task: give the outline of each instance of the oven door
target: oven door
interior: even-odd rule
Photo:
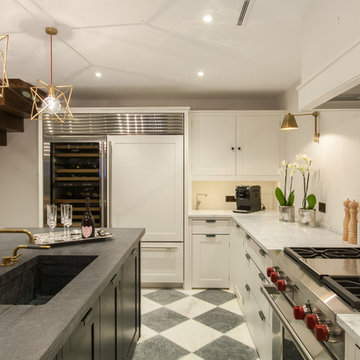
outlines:
[[[282,294],[272,285],[264,285],[261,290],[273,310],[272,333],[273,337],[272,342],[272,360],[334,360],[335,358],[327,349],[323,344],[317,341],[311,330],[307,328],[304,321],[296,320],[293,317],[293,311],[292,306]]]

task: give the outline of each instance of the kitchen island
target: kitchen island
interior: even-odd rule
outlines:
[[[92,256],[93,260],[71,281],[59,292],[46,303],[42,305],[22,305],[0,304],[0,356],[1,360],[36,359],[61,359],[74,358],[74,351],[85,344],[72,344],[71,339],[75,334],[80,341],[90,340],[88,350],[94,354],[93,358],[98,359],[101,354],[108,354],[125,350],[122,344],[112,344],[108,337],[113,337],[115,342],[124,337],[133,351],[140,332],[140,261],[139,244],[145,229],[125,229],[111,228],[110,232],[116,235],[113,238],[96,242],[54,247],[48,250],[21,250],[22,255],[14,265],[7,267],[0,267],[0,279],[5,282],[6,274],[38,256]],[[21,234],[0,234],[0,257],[10,255],[18,244],[28,244],[28,238]],[[133,328],[136,322],[136,329],[129,329],[121,323],[122,319],[129,319]],[[34,233],[42,232],[47,229],[29,229]],[[117,312],[113,314],[116,319],[108,318],[116,308]],[[89,332],[80,333],[87,327],[89,322]],[[107,334],[106,340],[101,338],[100,333]],[[86,339],[88,334],[91,339]]]

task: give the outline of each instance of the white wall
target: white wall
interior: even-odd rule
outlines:
[[[24,125],[25,129],[24,133],[8,133],[8,145],[5,147],[0,147],[0,227],[38,227],[38,126],[38,122],[25,119]]]
[[[325,202],[327,207],[326,215],[318,212],[318,220],[324,225],[337,231],[341,232],[344,213],[343,208],[343,201],[347,198],[360,200],[360,169],[357,159],[360,149],[360,111],[338,110],[325,110],[320,112],[319,122],[321,135],[319,144],[313,143],[314,123],[312,116],[296,117],[299,130],[287,132],[286,153],[287,160],[291,161],[295,160],[295,154],[306,153],[314,159],[312,167],[314,171],[310,183],[310,192],[315,193],[319,202]],[[297,93],[294,85],[283,97],[284,104],[287,104],[286,108],[293,112],[297,113]],[[295,204],[298,209],[301,205],[302,191],[302,180],[301,175],[297,174],[295,182],[296,194]]]

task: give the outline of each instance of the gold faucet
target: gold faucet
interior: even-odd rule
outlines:
[[[34,244],[34,237],[32,233],[28,230],[24,229],[0,229],[0,233],[11,233],[9,234],[16,233],[24,233],[28,235],[30,244]]]
[[[2,262],[0,265],[1,266],[10,266],[15,262],[19,259],[18,258],[22,255],[22,253],[18,254],[17,253],[19,249],[50,249],[50,246],[44,245],[19,245],[13,250],[13,254],[12,256],[8,256],[2,257]]]

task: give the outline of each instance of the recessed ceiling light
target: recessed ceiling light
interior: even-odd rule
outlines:
[[[203,21],[207,23],[208,23],[212,22],[213,18],[211,15],[207,14],[208,15],[203,16]]]
[[[97,78],[101,78],[102,77],[102,73],[100,72],[96,72],[95,75]]]
[[[198,77],[203,77],[204,76],[204,72],[202,71],[200,71],[197,73]]]

